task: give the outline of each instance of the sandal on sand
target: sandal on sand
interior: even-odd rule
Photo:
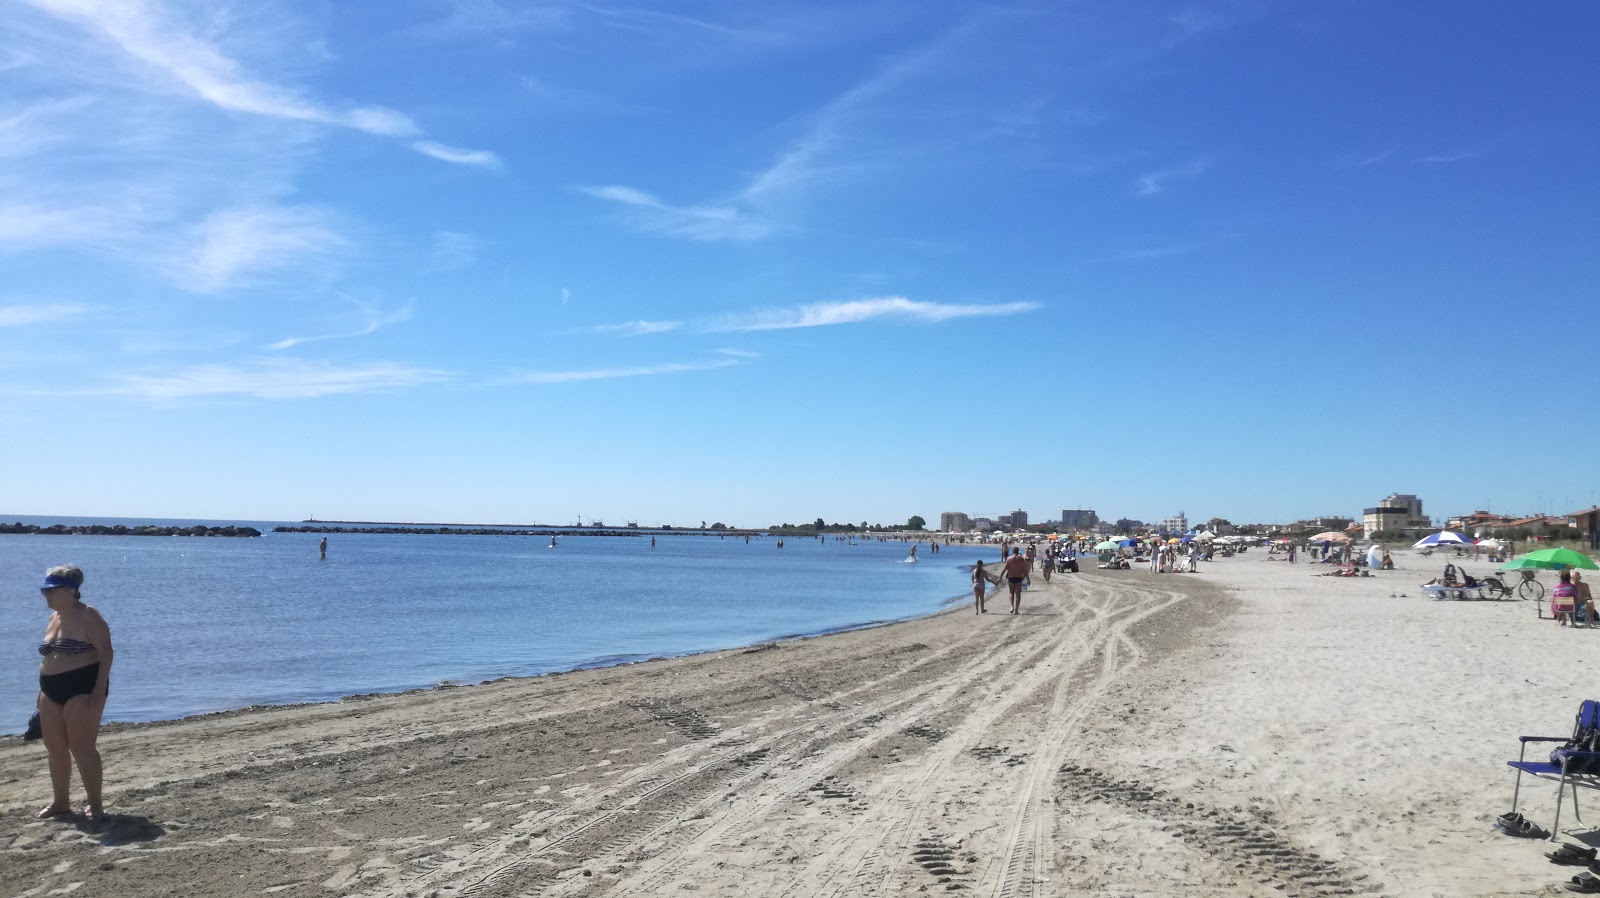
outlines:
[[[1548,852],[1544,855],[1553,863],[1564,865],[1587,866],[1595,862],[1597,853],[1595,848],[1582,848],[1569,844],[1563,844],[1555,852]]]
[[[50,805],[37,811],[34,815],[35,819],[42,820],[47,820],[65,816],[70,816],[73,812],[70,807],[64,807],[57,805]]]
[[[1524,819],[1515,824],[1503,823],[1497,820],[1495,824],[1495,829],[1507,835],[1521,838],[1538,839],[1545,839],[1549,837],[1550,833],[1528,820]]]
[[[1584,873],[1570,878],[1568,882],[1563,884],[1567,890],[1580,893],[1600,893],[1600,879],[1588,873]]]
[[[1525,819],[1520,812],[1508,812],[1500,815],[1496,819],[1496,825],[1514,825],[1519,824]]]

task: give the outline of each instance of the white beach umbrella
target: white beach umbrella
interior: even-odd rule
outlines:
[[[1442,531],[1428,536],[1413,544],[1413,548],[1419,548],[1443,545],[1471,545],[1473,541],[1459,533],[1448,531]]]

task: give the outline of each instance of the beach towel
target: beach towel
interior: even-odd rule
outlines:
[[[1584,700],[1576,717],[1573,736],[1565,743],[1551,752],[1550,762],[1560,767],[1566,762],[1566,772],[1583,774],[1600,772],[1600,759],[1588,757],[1567,759],[1567,755],[1572,752],[1595,753],[1600,752],[1600,701]]]

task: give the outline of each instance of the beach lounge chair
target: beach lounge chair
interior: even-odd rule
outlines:
[[[1586,700],[1581,703],[1571,737],[1536,736],[1518,736],[1521,747],[1518,761],[1507,761],[1507,765],[1518,771],[1510,814],[1515,815],[1520,795],[1520,784],[1523,774],[1558,782],[1555,818],[1550,831],[1551,841],[1557,838],[1564,794],[1571,786],[1573,815],[1582,829],[1589,829],[1582,819],[1577,797],[1578,787],[1600,790],[1600,752],[1592,749],[1600,749],[1600,701]],[[1528,761],[1525,756],[1528,743],[1563,743],[1563,747],[1553,750],[1548,761]]]

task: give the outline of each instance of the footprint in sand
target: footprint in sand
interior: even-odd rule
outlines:
[[[480,818],[473,818],[462,825],[465,831],[474,833],[481,832],[492,828],[493,824]]]
[[[273,816],[271,820],[272,825],[278,828],[286,829],[291,828],[295,825],[292,818],[284,816]]]

